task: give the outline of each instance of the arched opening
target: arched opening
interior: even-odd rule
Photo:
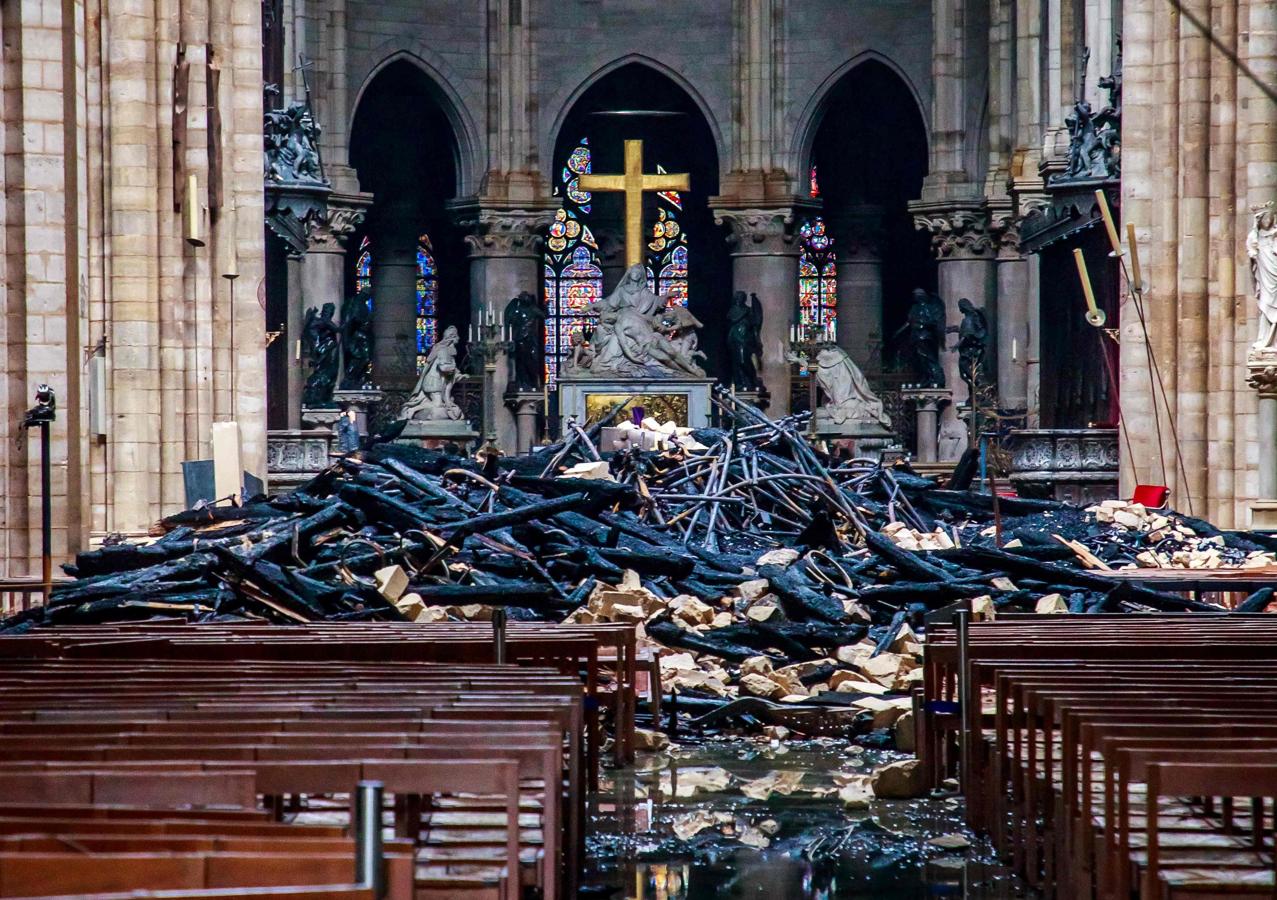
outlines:
[[[898,415],[897,386],[909,378],[904,372],[905,349],[895,336],[905,322],[913,288],[936,289],[936,266],[927,235],[915,230],[907,203],[919,197],[928,166],[926,125],[913,93],[899,75],[883,62],[868,59],[846,72],[824,98],[810,157],[810,194],[821,203],[820,219],[809,220],[801,231],[806,267],[800,271],[800,301],[805,321],[836,319],[837,338],[881,393],[899,431],[908,430],[907,417]]]
[[[617,173],[623,170],[624,141],[643,140],[644,172],[689,172],[691,191],[650,193],[644,196],[644,255],[652,290],[688,307],[707,327],[701,331],[700,345],[708,358],[707,371],[714,372],[724,351],[725,330],[712,327],[714,311],[726,309],[730,296],[730,264],[722,229],[714,224],[707,200],[718,192],[718,160],[711,128],[693,98],[669,75],[649,65],[633,62],[616,68],[588,87],[571,107],[556,137],[551,178],[562,206],[547,234],[544,285],[550,316],[547,326],[547,364],[552,377],[560,359],[570,353],[573,335],[589,325],[591,303],[614,287],[624,270],[624,204],[621,194],[580,191],[577,181],[583,173]]]
[[[347,290],[367,287],[373,311],[374,379],[382,389],[399,396],[411,388],[418,370],[436,335],[452,324],[464,333],[469,321],[469,269],[462,235],[447,213],[446,202],[456,196],[458,140],[433,84],[424,72],[404,59],[384,67],[363,92],[351,128],[350,165],[356,170],[361,188],[375,197],[361,232],[350,243],[347,270]]]

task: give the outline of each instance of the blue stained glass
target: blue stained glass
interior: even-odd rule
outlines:
[[[818,216],[804,222],[800,228],[801,242],[799,276],[799,319],[801,324],[810,328],[820,330],[836,328],[837,302],[836,262],[832,238],[828,235],[824,219]]]
[[[423,234],[419,237],[416,259],[417,276],[416,283],[416,336],[415,340],[418,372],[424,365],[424,361],[437,337],[437,313],[438,283],[436,265],[428,235]],[[371,291],[372,281],[373,247],[369,238],[365,237],[361,242],[360,251],[355,264],[355,285],[357,291],[368,291],[368,303],[370,311],[374,309]]]

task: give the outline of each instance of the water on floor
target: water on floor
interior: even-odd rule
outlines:
[[[947,896],[996,900],[1028,896],[995,862],[987,845],[964,828],[959,801],[954,798],[845,804],[856,792],[857,777],[904,754],[866,750],[842,741],[764,742],[730,739],[641,756],[635,768],[614,772],[592,804],[583,895],[641,900],[704,900],[718,898],[915,898]]]

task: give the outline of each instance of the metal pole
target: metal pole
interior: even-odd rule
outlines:
[[[969,759],[970,719],[971,706],[979,701],[970,697],[969,648],[969,635],[970,611],[960,610],[955,616],[958,657],[958,692],[960,723],[959,762],[959,776],[961,788],[965,791],[968,786]]]
[[[494,662],[500,665],[507,663],[507,645],[506,638],[507,610],[502,607],[494,607],[492,613],[492,620],[494,639]]]
[[[52,585],[51,495],[50,426],[48,421],[40,423],[41,438],[42,544],[42,576],[44,601],[46,605],[50,602]]]
[[[381,781],[360,781],[357,786],[355,800],[355,880],[358,885],[370,887],[378,900],[385,896],[384,853],[381,818],[382,814],[384,789]]]

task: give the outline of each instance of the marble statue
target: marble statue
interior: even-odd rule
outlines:
[[[303,388],[302,402],[304,407],[312,409],[322,409],[330,406],[340,367],[340,352],[339,327],[334,320],[335,304],[330,302],[324,304],[321,311],[311,306],[305,314],[302,332],[302,345],[309,361],[310,371]]]
[[[341,334],[342,376],[340,387],[343,390],[363,390],[372,389],[372,315],[369,305],[368,291],[360,291],[347,299],[342,309]]]
[[[697,332],[703,325],[687,307],[679,304],[673,304],[665,308],[658,317],[658,330],[678,349],[680,358],[694,361],[705,361],[705,354],[698,349],[699,340]]]
[[[736,291],[727,314],[727,337],[729,376],[731,386],[737,390],[756,391],[760,389],[756,357],[760,350],[758,333],[762,320],[761,306],[755,294],[753,298],[753,306],[747,304],[744,291]]]
[[[963,317],[960,325],[950,329],[958,334],[957,348],[959,356],[959,374],[972,392],[985,382],[985,360],[989,335],[989,329],[986,316],[983,310],[977,307],[967,298],[961,298],[958,305]]]
[[[456,358],[459,335],[455,326],[448,326],[444,332],[431,349],[416,383],[401,412],[400,418],[431,421],[446,420],[456,421],[463,418],[463,410],[453,401],[452,390],[459,371]]]
[[[1257,337],[1252,346],[1253,350],[1277,351],[1277,211],[1271,203],[1255,213],[1253,226],[1247,237],[1246,244],[1259,314]]]
[[[587,353],[575,354],[569,374],[587,377],[704,377],[704,371],[696,362],[694,341],[688,339],[688,332],[699,324],[691,314],[675,314],[678,319],[672,332],[663,329],[662,320],[666,314],[666,302],[647,287],[645,268],[639,263],[628,269],[615,290],[610,295],[594,304],[598,319]]]
[[[519,391],[541,391],[544,382],[545,368],[545,336],[544,329],[547,313],[543,302],[530,292],[525,291],[509,301],[504,311],[504,321],[509,324],[514,372],[512,382]]]
[[[946,315],[943,302],[939,297],[919,287],[914,290],[906,324],[896,334],[905,336],[914,376],[922,386],[941,388],[945,386],[945,376],[940,360],[940,354],[944,341]]]
[[[821,416],[834,424],[854,424],[877,425],[890,429],[893,425],[885,412],[882,400],[874,394],[862,372],[845,350],[834,344],[822,344],[817,352],[812,372],[826,401],[818,408]],[[791,355],[791,361],[801,362],[801,358]]]
[[[962,422],[956,419],[950,419],[941,426],[938,435],[938,455],[940,460],[945,461],[958,460],[968,447],[968,436],[967,431]]]

